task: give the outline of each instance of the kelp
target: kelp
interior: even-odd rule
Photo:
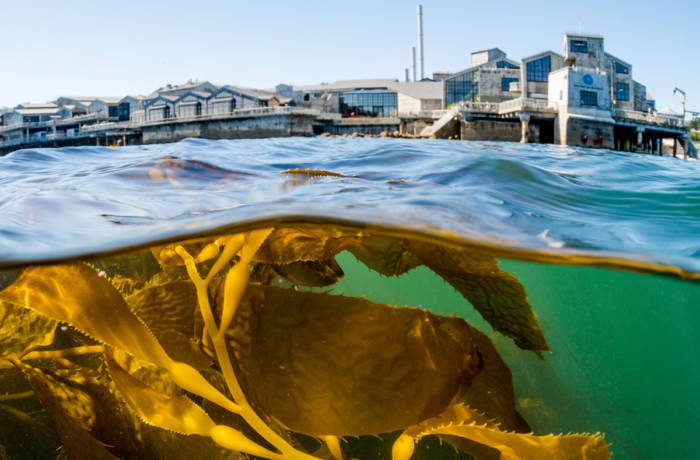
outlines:
[[[513,339],[520,348],[540,353],[548,348],[522,284],[488,255],[356,229],[299,225],[193,239],[92,261],[28,267],[11,278],[0,295],[0,353],[8,373],[14,368],[29,384],[18,396],[32,395],[44,407],[61,442],[63,458],[133,458],[145,456],[161,458],[241,458],[245,455],[271,459],[342,458],[353,437],[401,432],[392,449],[396,459],[410,458],[418,441],[434,435],[476,458],[609,458],[609,449],[600,435],[536,436],[516,410],[511,373],[488,336],[459,318],[439,316],[418,308],[378,304],[365,299],[328,294],[319,289],[337,283],[345,274],[334,258],[344,250],[384,277],[396,277],[424,264],[461,293],[497,331]],[[85,333],[84,343],[64,349],[54,340],[57,324]],[[81,355],[94,355],[97,360],[69,360]],[[313,172],[301,171],[290,175],[314,176]]]

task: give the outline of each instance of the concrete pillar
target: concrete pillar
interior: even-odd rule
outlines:
[[[688,157],[688,149],[690,140],[689,137],[684,137],[682,140],[682,145],[684,152],[684,156],[683,154],[684,159],[687,159]]]
[[[638,126],[637,131],[637,143],[636,145],[638,150],[644,151],[644,128],[639,128]]]
[[[677,155],[678,144],[678,140],[675,136],[673,139],[673,157],[676,157]]]
[[[530,123],[531,115],[528,113],[521,113],[519,118],[521,122],[521,143],[529,143],[529,137]]]

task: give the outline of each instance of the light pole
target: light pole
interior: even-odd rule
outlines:
[[[685,123],[686,111],[686,92],[681,89],[677,87],[675,87],[673,91],[673,94],[680,94],[680,99],[682,107],[682,117],[683,123]]]

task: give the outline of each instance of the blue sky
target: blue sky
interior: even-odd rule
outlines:
[[[403,77],[403,69],[410,65],[410,47],[416,43],[416,2],[407,0],[303,1],[241,1],[123,0],[118,2],[65,0],[4,1],[0,1],[0,27],[3,43],[0,49],[0,106],[11,106],[24,101],[46,101],[61,95],[116,96],[147,93],[164,84],[185,82],[189,78],[268,89],[279,82],[305,84],[351,78]],[[549,49],[562,53],[562,34],[567,31],[604,34],[607,51],[633,64],[634,78],[646,84],[658,102],[658,107],[679,108],[678,99],[671,93],[675,85],[688,91],[688,108],[700,111],[700,59],[695,57],[700,39],[694,33],[700,20],[700,4],[697,0],[659,1],[596,0],[576,1],[524,1],[423,0],[427,75],[438,70],[457,71],[467,67],[470,51],[499,46],[514,60]]]

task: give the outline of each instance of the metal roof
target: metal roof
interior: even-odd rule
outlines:
[[[58,107],[52,108],[42,107],[44,108],[23,108],[15,109],[14,112],[21,115],[51,115],[58,114],[60,109]]]
[[[333,91],[348,90],[362,88],[387,88],[390,84],[399,82],[397,79],[380,78],[378,79],[368,79],[346,80],[339,80],[332,83],[324,83],[317,85],[313,85],[293,86],[294,91]]]

